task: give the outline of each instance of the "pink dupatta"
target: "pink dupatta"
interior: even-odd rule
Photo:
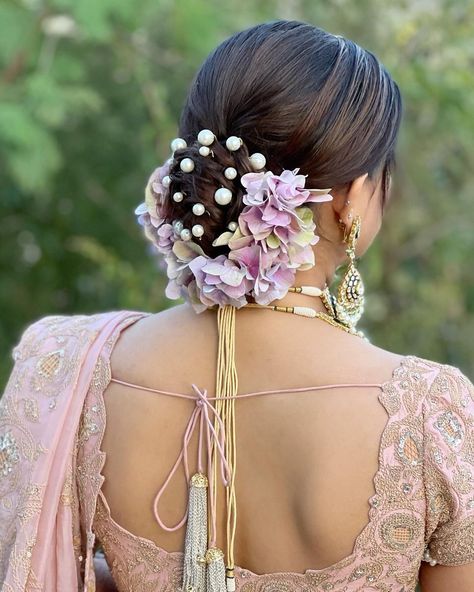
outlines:
[[[15,363],[0,404],[0,588],[2,592],[13,592],[94,590],[93,548],[95,539],[90,526],[79,518],[75,464],[77,449],[77,438],[84,402],[99,354],[117,326],[130,318],[130,323],[145,313],[124,310],[88,315],[44,317],[27,327],[13,353]]]

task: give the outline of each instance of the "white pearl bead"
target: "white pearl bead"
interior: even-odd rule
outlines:
[[[204,229],[202,225],[201,224],[197,224],[192,226],[192,233],[195,237],[199,237],[203,236],[204,232]]]
[[[201,203],[197,203],[193,205],[192,210],[195,215],[200,216],[204,214],[205,210],[205,206]]]
[[[257,171],[262,169],[264,168],[266,163],[266,159],[264,155],[260,153],[253,153],[249,158],[251,166],[252,166],[253,170]]]
[[[183,228],[183,222],[180,220],[174,220],[172,224],[173,227],[175,232],[178,234],[180,234],[180,233]]]
[[[238,226],[237,222],[233,221],[230,221],[232,222],[229,222],[228,227],[231,231],[235,231],[236,230]]]
[[[238,150],[241,146],[242,142],[241,138],[240,138],[236,136],[230,136],[226,141],[226,146],[230,151],[234,151]]]
[[[205,146],[201,146],[199,149],[199,154],[202,156],[207,156],[210,154],[210,150],[209,147]]]
[[[220,205],[227,205],[232,199],[232,192],[228,189],[224,187],[221,187],[215,192],[214,197],[215,201]]]
[[[169,175],[167,175],[163,177],[162,181],[162,185],[166,188],[170,187],[171,179]]]
[[[195,166],[194,161],[190,158],[184,158],[180,163],[180,169],[184,172],[189,173],[193,171]]]
[[[187,241],[191,239],[192,235],[190,230],[186,228],[183,228],[180,233],[180,237],[183,241]]]
[[[183,149],[187,147],[187,143],[186,142],[183,138],[178,137],[174,139],[173,139],[170,145],[172,152],[176,151],[177,150]]]
[[[183,193],[178,191],[173,194],[173,199],[175,202],[179,202],[183,201],[184,195]]]
[[[214,142],[215,136],[213,132],[211,130],[207,129],[202,129],[198,134],[197,138],[199,143],[205,146],[209,146]]]
[[[224,175],[227,179],[232,180],[236,178],[237,176],[237,170],[233,167],[227,167],[224,172]]]

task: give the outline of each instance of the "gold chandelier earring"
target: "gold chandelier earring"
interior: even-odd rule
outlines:
[[[337,297],[330,292],[327,286],[323,291],[321,297],[325,306],[333,318],[350,329],[355,332],[356,325],[363,313],[364,307],[364,286],[360,273],[356,267],[355,262],[355,249],[357,240],[360,236],[361,224],[361,220],[360,216],[355,216],[348,235],[344,224],[344,241],[347,245],[346,252],[349,258],[349,263],[340,283],[337,290]]]

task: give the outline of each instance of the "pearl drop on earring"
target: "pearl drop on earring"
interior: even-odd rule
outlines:
[[[183,228],[180,233],[180,237],[183,241],[187,241],[191,239],[192,235],[190,230],[186,228]]]
[[[200,155],[205,157],[209,155],[210,153],[210,148],[206,146],[201,146],[199,149],[199,153]]]
[[[237,222],[233,221],[230,221],[228,225],[229,230],[234,231],[236,230],[238,226]]]
[[[230,136],[226,141],[226,146],[230,151],[234,151],[238,150],[241,146],[243,142],[242,142],[241,138],[240,138],[236,136]]]
[[[169,187],[171,183],[171,179],[169,175],[167,175],[163,177],[162,181],[162,185],[166,188],[168,188]]]
[[[175,202],[179,202],[183,201],[184,195],[183,193],[178,191],[173,194],[173,199]]]
[[[215,139],[215,135],[214,134],[211,130],[207,129],[202,129],[198,134],[197,138],[199,143],[205,146],[209,146],[213,143]]]
[[[204,229],[202,225],[200,224],[194,224],[192,228],[192,233],[194,236],[199,238],[199,237],[203,236],[204,232]]]
[[[197,216],[200,216],[204,214],[205,210],[205,206],[201,203],[197,203],[193,205],[192,209],[193,213]]]
[[[177,150],[183,149],[187,147],[187,145],[186,141],[182,138],[178,137],[178,138],[173,139],[170,145],[172,152],[174,152]]]
[[[227,205],[232,199],[232,192],[228,189],[224,187],[220,187],[222,188],[217,189],[214,195],[214,198],[216,202],[220,205]]]
[[[224,171],[224,175],[227,179],[232,180],[236,178],[237,176],[237,170],[233,167],[227,167]]]
[[[260,153],[253,153],[249,158],[252,169],[256,171],[260,170],[264,168],[266,163],[266,159],[264,155]]]
[[[184,172],[189,173],[193,171],[195,166],[194,161],[190,158],[184,158],[180,163],[180,169]]]

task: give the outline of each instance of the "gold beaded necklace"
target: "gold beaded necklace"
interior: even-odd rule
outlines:
[[[321,312],[309,307],[295,306],[262,305],[255,303],[249,303],[243,308],[264,308],[280,312],[288,313],[309,318],[318,318],[328,323],[333,326],[341,329],[349,333],[363,338],[368,340],[362,331],[356,329],[355,325],[345,324],[335,318],[335,313],[332,303],[331,295],[327,286],[323,289],[313,286],[293,286],[288,289],[289,292],[303,294],[316,297],[320,297],[325,307],[327,312]]]

